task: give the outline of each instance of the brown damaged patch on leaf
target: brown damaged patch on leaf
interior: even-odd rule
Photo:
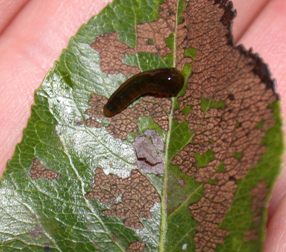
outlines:
[[[145,96],[136,104],[133,107],[127,108],[120,113],[112,117],[105,117],[103,113],[103,107],[108,100],[104,97],[96,94],[92,94],[89,103],[91,107],[86,112],[89,116],[94,117],[87,120],[86,124],[89,126],[102,127],[103,125],[92,118],[105,118],[111,123],[106,127],[107,130],[113,137],[118,138],[125,140],[129,132],[137,132],[138,121],[140,117],[151,117],[163,130],[168,131],[168,114],[171,108],[171,102],[169,98],[158,98],[151,96]]]
[[[102,36],[97,37],[96,41],[91,44],[92,48],[99,52],[101,60],[100,66],[102,71],[111,74],[117,74],[122,73],[126,76],[128,76],[139,73],[140,69],[137,67],[124,64],[122,61],[126,54],[136,55],[136,51],[132,48],[122,42],[118,40],[116,31],[108,35],[107,33]]]
[[[165,39],[169,37],[175,30],[176,18],[177,0],[170,0],[165,3],[160,4],[161,11],[159,13],[159,19],[149,23],[138,24],[136,27],[137,42],[136,46],[137,52],[152,53],[156,53],[163,57],[172,52],[171,48],[166,45]],[[150,43],[151,40],[154,43]]]
[[[234,46],[230,28],[235,14],[231,3],[226,0],[213,0],[209,1],[201,0],[189,0],[183,13],[182,36],[187,28],[185,39],[181,39],[183,48],[197,48],[196,58],[192,64],[192,76],[188,79],[187,89],[184,95],[178,98],[180,108],[174,112],[174,118],[180,123],[187,120],[191,132],[195,134],[191,144],[186,145],[173,159],[172,163],[180,168],[184,173],[193,178],[199,183],[203,183],[204,195],[199,201],[189,206],[194,219],[199,222],[195,237],[196,251],[214,251],[217,244],[222,244],[229,231],[219,228],[233,200],[237,186],[235,180],[242,180],[250,169],[253,169],[266,151],[266,147],[260,145],[266,131],[274,125],[273,110],[267,106],[277,100],[277,96],[274,91],[274,82],[271,78],[268,69],[259,56],[247,51],[241,46]],[[197,167],[196,154],[203,155],[209,150],[213,151],[214,159],[208,162],[205,167]],[[206,112],[202,110],[201,104],[203,99],[210,102],[224,101],[224,109],[209,107]],[[187,115],[181,111],[187,106],[191,106],[191,110]],[[220,172],[216,171],[222,163],[226,171]],[[209,180],[217,181],[215,185],[208,183]],[[178,64],[184,61],[177,56]],[[263,121],[262,128],[256,126]],[[259,221],[260,211],[255,217]],[[262,198],[269,193],[265,191]],[[256,208],[261,209],[258,202]],[[258,212],[253,209],[254,213]]]
[[[47,168],[41,164],[38,158],[37,158],[33,160],[33,162],[32,166],[30,170],[31,178],[34,179],[42,178],[46,178],[50,180],[57,180],[55,179],[59,178],[59,174],[54,171]]]
[[[135,242],[130,243],[126,251],[127,252],[139,252],[143,251],[145,247],[145,243],[139,241],[135,241]]]
[[[219,228],[219,225],[223,220],[233,200],[235,191],[237,187],[234,181],[229,181],[223,185],[213,185],[208,183],[204,184],[204,196],[197,202],[190,205],[189,209],[190,209],[194,219],[199,222],[199,226],[197,228],[197,232],[194,239],[196,246],[196,251],[214,251],[217,244],[224,244],[224,237],[228,235],[229,231]]]
[[[246,242],[250,241],[257,240],[259,237],[256,229],[250,229],[246,231],[244,236],[243,241]]]
[[[115,74],[122,73],[127,76],[141,72],[138,67],[126,65],[122,61],[126,54],[136,55],[137,52],[151,53],[155,53],[163,57],[172,52],[171,48],[167,46],[165,40],[175,31],[177,2],[176,0],[170,0],[158,5],[161,9],[158,19],[152,22],[139,24],[136,25],[136,50],[130,47],[119,40],[118,40],[116,32],[97,37],[95,41],[91,45],[92,48],[99,52],[101,60],[100,66],[102,71],[111,74]]]
[[[178,24],[177,32],[176,41],[177,48],[175,49],[177,50],[176,55],[176,66],[178,70],[182,71],[185,65],[193,62],[193,59],[184,55],[185,51],[185,50],[187,47],[187,41],[186,39],[188,32],[185,21],[184,23]]]
[[[176,68],[182,71],[185,65],[193,62],[193,59],[189,57],[185,56],[185,51],[188,47],[188,40],[190,35],[189,32],[187,25],[186,20],[183,19],[183,21],[177,25],[176,38]]]
[[[97,199],[102,203],[112,207],[103,211],[103,214],[113,216],[120,218],[124,218],[124,225],[134,229],[141,229],[144,227],[139,218],[151,219],[152,217],[150,210],[156,202],[160,203],[161,201],[156,189],[149,181],[146,177],[141,174],[139,170],[132,170],[130,178],[123,179],[113,174],[106,175],[100,167],[95,170],[94,183],[90,185],[94,188],[84,196],[88,199]]]
[[[268,196],[270,191],[266,184],[266,182],[265,180],[261,180],[251,191],[252,201],[252,208],[253,216],[252,220],[257,223],[261,220],[263,209],[265,208],[266,200],[267,196]]]

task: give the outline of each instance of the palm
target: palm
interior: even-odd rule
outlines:
[[[1,109],[0,126],[0,137],[1,141],[0,150],[0,173],[5,170],[7,160],[12,157],[15,146],[21,139],[23,130],[30,115],[30,108],[33,101],[34,90],[38,87],[49,69],[53,66],[53,62],[59,57],[62,49],[66,47],[70,37],[75,34],[80,25],[88,21],[91,16],[97,13],[109,0],[87,0],[82,2],[74,1],[61,1],[60,6],[58,1],[36,1],[18,0],[16,1],[0,1],[0,8],[0,30],[1,34],[0,41],[0,72],[2,82],[0,88],[0,105]],[[282,0],[233,0],[234,5],[238,12],[238,16],[235,20],[233,32],[236,44],[244,44],[246,48],[253,47],[254,52],[258,52],[269,65],[270,69],[278,84],[278,92],[283,103],[286,93],[284,87],[286,83],[283,75],[286,64],[286,49],[285,45],[286,37],[285,29],[286,17],[286,2]],[[283,172],[274,191],[273,197],[270,203],[268,232],[265,247],[265,252],[276,251],[282,251],[286,243],[286,230],[285,225],[286,199],[283,195],[286,189],[286,174]],[[282,116],[286,118],[286,110],[282,108]]]

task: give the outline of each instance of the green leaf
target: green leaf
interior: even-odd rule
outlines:
[[[266,206],[280,169],[283,141],[278,97],[274,90],[274,84],[267,67],[260,57],[233,43],[230,27],[235,14],[231,3],[221,0],[188,1],[162,0],[116,0],[78,30],[35,94],[35,104],[21,143],[17,145],[14,156],[8,163],[0,188],[0,214],[2,222],[0,236],[3,251],[210,251],[262,251],[266,221]],[[176,98],[145,96],[137,100],[120,113],[110,118],[103,116],[103,107],[107,100],[122,83],[134,74],[147,70],[168,67],[177,67],[185,77],[185,86]]]

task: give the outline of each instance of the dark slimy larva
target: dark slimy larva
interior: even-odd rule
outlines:
[[[163,68],[159,69],[142,72],[138,74],[131,77],[116,90],[109,99],[105,106],[103,111],[105,116],[110,117],[120,112],[124,109],[136,99],[141,96],[145,94],[160,94],[176,96],[182,88],[184,83],[184,79],[180,71],[175,68]]]

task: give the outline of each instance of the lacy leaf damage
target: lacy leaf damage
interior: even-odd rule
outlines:
[[[182,15],[187,31],[185,46],[189,48],[197,48],[197,53],[192,66],[192,76],[188,81],[186,93],[179,98],[179,109],[174,111],[174,118],[180,123],[187,120],[190,130],[194,135],[192,142],[184,147],[172,160],[172,164],[177,165],[181,171],[203,184],[204,195],[198,202],[191,204],[189,208],[193,217],[198,223],[197,232],[194,239],[196,244],[196,251],[214,251],[217,245],[224,243],[224,237],[228,235],[230,231],[222,229],[220,225],[224,219],[234,199],[237,186],[236,181],[244,179],[248,171],[255,167],[266,151],[266,146],[260,144],[267,130],[274,126],[273,111],[268,106],[278,100],[274,90],[274,83],[270,76],[267,67],[259,57],[250,51],[246,51],[242,46],[234,46],[230,29],[232,20],[235,15],[230,1],[188,1],[186,9]],[[208,161],[203,167],[198,164],[198,157],[206,154],[210,151],[213,155],[213,159]],[[250,230],[246,235],[246,241],[255,238],[254,232]],[[260,204],[256,203],[253,208],[254,218],[258,212]],[[223,109],[213,105],[219,101],[223,102]],[[191,106],[191,110],[187,113],[182,112],[186,106]],[[264,188],[263,199],[268,194],[268,190]],[[253,191],[252,198],[257,193]]]
[[[50,180],[56,180],[60,175],[54,171],[45,167],[45,166],[41,164],[40,160],[37,158],[33,160],[32,166],[30,170],[31,178],[34,179],[42,178],[46,178]]]
[[[128,247],[126,251],[127,252],[140,252],[144,250],[145,246],[145,244],[139,241],[138,241],[131,243]]]
[[[177,166],[181,171],[203,185],[204,195],[199,201],[188,206],[194,219],[198,222],[197,231],[194,238],[196,251],[214,251],[217,245],[224,243],[224,239],[230,232],[220,227],[234,199],[237,187],[236,181],[244,179],[249,170],[253,169],[266,151],[266,146],[260,144],[267,130],[274,126],[273,111],[268,105],[276,102],[278,98],[274,91],[274,82],[271,78],[267,67],[258,55],[246,50],[241,46],[234,46],[231,30],[231,26],[235,13],[231,2],[224,0],[191,0],[187,2],[180,23],[175,27],[176,22],[177,2],[170,0],[160,4],[159,19],[149,23],[140,24],[136,25],[137,39],[136,49],[130,47],[118,40],[118,36],[116,32],[99,36],[91,46],[98,52],[101,58],[101,71],[110,74],[122,73],[128,77],[139,72],[140,68],[122,63],[122,59],[128,54],[135,55],[139,52],[155,53],[163,57],[172,52],[165,42],[176,30],[176,67],[182,71],[186,65],[192,66],[192,76],[188,81],[185,94],[178,98],[179,108],[175,110],[173,118],[180,124],[186,121],[190,130],[194,135],[191,142],[175,155],[172,160],[172,164]],[[124,140],[129,132],[137,132],[138,118],[150,116],[163,130],[168,131],[168,115],[172,105],[168,98],[143,97],[137,104],[108,119],[110,124],[106,128],[109,133],[115,137]],[[104,118],[102,109],[107,100],[105,97],[93,93],[89,102],[91,108],[85,112],[92,117],[86,121],[87,126],[104,127],[96,118]],[[200,165],[197,158],[211,152],[213,158],[204,165]],[[245,242],[257,237],[255,231],[249,229],[245,235]],[[131,228],[142,227],[137,217],[135,222],[125,220]],[[112,208],[107,213],[127,218]],[[260,212],[253,208],[254,218],[259,218]],[[188,49],[193,49],[197,52],[194,58],[189,53]],[[264,196],[269,194],[266,187]]]
[[[259,237],[258,232],[259,234],[259,222],[260,222],[262,218],[263,212],[266,206],[266,200],[268,196],[270,191],[266,184],[266,180],[262,180],[251,190],[252,204],[252,210],[253,214],[252,219],[254,225],[252,226],[256,226],[255,228],[251,228],[246,231],[244,236],[244,240],[245,242],[258,239]]]
[[[103,214],[113,216],[120,218],[124,218],[124,225],[134,229],[142,229],[144,226],[140,220],[140,218],[151,219],[152,217],[150,210],[156,202],[161,202],[160,198],[155,188],[144,175],[143,176],[139,170],[132,170],[130,178],[123,179],[113,174],[106,175],[100,167],[95,170],[94,183],[90,185],[93,187],[93,191],[86,193],[86,198],[91,199],[98,199],[103,204],[109,205],[112,207],[103,211]]]

